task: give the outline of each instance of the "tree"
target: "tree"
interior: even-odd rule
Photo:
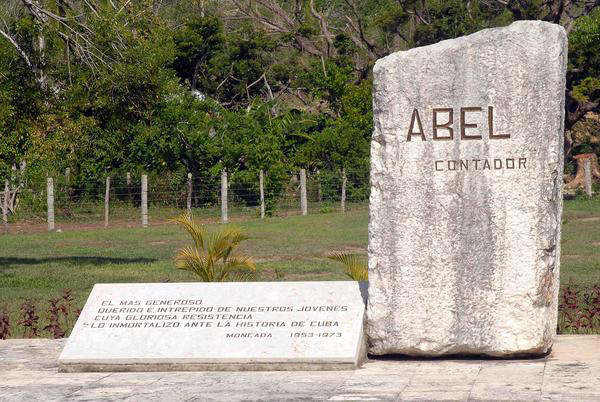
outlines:
[[[599,112],[600,106],[600,7],[588,15],[582,17],[575,22],[569,41],[569,69],[567,86],[568,90],[567,115],[567,129],[571,129],[589,112]],[[572,144],[577,139],[570,139]]]
[[[229,169],[233,185],[255,183],[259,170],[268,170],[267,183],[281,180],[290,170],[360,170],[363,177],[368,170],[369,145],[372,128],[371,71],[376,60],[390,53],[472,33],[481,29],[507,25],[517,19],[541,19],[564,25],[569,34],[570,48],[567,87],[567,153],[600,152],[597,121],[600,99],[599,0],[193,0],[5,0],[0,12],[0,179],[12,178],[23,162],[27,166],[26,175],[39,180],[70,167],[74,186],[82,188],[110,172],[144,171],[158,175],[172,171],[175,188],[189,171],[205,184],[223,168]]]
[[[221,21],[215,16],[202,16],[192,15],[174,34],[174,39],[176,47],[176,57],[174,63],[174,67],[179,77],[190,85],[192,91],[197,89],[198,76],[201,75],[205,78],[203,84],[215,78],[206,76],[210,69],[209,65],[213,57],[222,50],[224,42],[223,30]]]

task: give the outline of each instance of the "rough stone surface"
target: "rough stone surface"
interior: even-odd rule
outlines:
[[[369,237],[369,278],[368,333],[370,352],[377,355],[395,353],[412,355],[481,354],[504,356],[527,353],[547,353],[556,329],[562,203],[563,127],[567,38],[562,26],[537,21],[517,22],[505,28],[485,30],[469,36],[390,55],[378,61],[374,69],[374,131],[371,148],[371,186]]]
[[[348,281],[332,282],[151,283],[143,284],[99,284],[94,287],[59,359],[61,371],[138,371],[275,370],[355,369],[365,356],[363,323],[365,307],[360,283]]]
[[[600,336],[558,336],[551,354],[545,358],[520,360],[428,359],[371,359],[360,370],[316,372],[312,371],[288,372],[211,372],[93,373],[60,373],[57,369],[57,358],[64,344],[64,340],[18,340],[0,341],[0,400],[12,402],[51,401],[322,401],[411,401],[415,400],[496,401],[599,401],[600,395]]]

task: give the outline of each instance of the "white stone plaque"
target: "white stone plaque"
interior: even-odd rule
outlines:
[[[363,319],[365,307],[364,294],[358,282],[277,282],[233,283],[156,283],[134,284],[99,284],[95,285],[59,359],[60,371],[155,371],[178,370],[253,370],[334,369],[353,368],[359,365],[364,353]]]

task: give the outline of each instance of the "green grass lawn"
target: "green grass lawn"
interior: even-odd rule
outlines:
[[[189,242],[186,234],[173,224],[146,228],[128,228],[56,233],[43,233],[0,236],[0,306],[7,306],[13,323],[19,320],[19,308],[25,299],[36,299],[43,309],[47,309],[47,299],[60,296],[61,288],[73,289],[77,305],[82,306],[94,283],[132,282],[195,281],[193,274],[175,269],[172,259],[175,251]],[[284,280],[346,280],[342,266],[325,258],[334,250],[366,255],[368,214],[364,208],[344,214],[330,213],[253,220],[240,223],[252,238],[243,244],[242,251],[255,257],[258,269],[257,280],[267,281]],[[566,201],[563,228],[561,277],[561,283],[591,284],[600,281],[600,199]]]
[[[600,196],[593,199],[585,199],[569,201],[565,201],[564,206],[561,247],[561,283],[566,284],[570,282],[575,284],[588,285],[600,283]]]

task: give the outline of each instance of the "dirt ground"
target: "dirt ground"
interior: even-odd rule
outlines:
[[[47,222],[36,220],[34,221],[20,221],[9,224],[8,234],[19,234],[42,233],[49,231]],[[63,222],[57,221],[55,224],[55,231],[71,232],[104,229],[104,221]],[[140,228],[141,224],[139,219],[118,219],[110,221],[109,228]],[[149,217],[149,226],[174,225],[169,219],[161,218],[155,218]],[[257,219],[255,216],[242,215],[240,216],[229,216],[229,223],[242,222]],[[204,217],[202,218],[196,218],[195,221],[204,224],[215,224],[220,222],[220,217]],[[286,216],[297,215],[297,212],[287,211],[281,211],[276,216]],[[5,232],[0,228],[0,234]]]

